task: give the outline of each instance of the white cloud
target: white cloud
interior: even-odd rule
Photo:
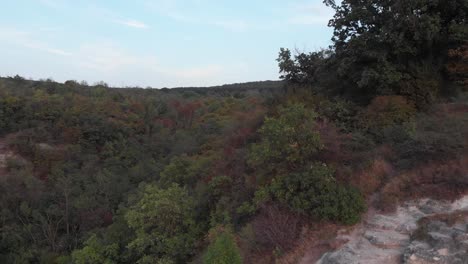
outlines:
[[[130,27],[140,29],[145,29],[150,27],[146,24],[140,21],[134,20],[117,20],[116,23]]]

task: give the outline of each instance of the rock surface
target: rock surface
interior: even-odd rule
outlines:
[[[349,234],[342,234],[336,239],[344,239],[348,241],[338,250],[324,254],[317,264],[390,264],[397,263],[414,264],[437,263],[459,263],[468,264],[468,218],[461,218],[460,222],[450,226],[446,223],[436,220],[427,220],[423,230],[418,224],[418,220],[440,214],[459,213],[468,212],[468,196],[451,203],[426,199],[408,202],[398,208],[395,213],[386,215],[372,212],[368,213],[364,222]],[[424,239],[416,238],[413,234],[416,230],[420,231]]]
[[[411,264],[429,263],[458,264],[468,263],[468,241],[467,216],[461,219],[463,224],[459,225],[449,226],[445,222],[437,221],[431,221],[425,226],[426,236],[423,240],[412,240],[405,250],[403,259],[404,263]]]

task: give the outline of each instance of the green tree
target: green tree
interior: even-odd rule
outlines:
[[[99,240],[95,234],[94,234],[84,243],[84,247],[82,249],[76,250],[72,253],[72,262],[75,264],[92,264],[97,263],[108,264],[112,264],[117,263],[116,258],[117,260],[119,254],[118,250],[119,248],[117,244],[103,245],[103,242]]]
[[[207,251],[203,257],[203,264],[242,264],[242,258],[239,249],[231,232],[226,230],[222,230],[217,234],[216,233],[215,237],[208,247]]]
[[[208,173],[207,168],[208,169],[212,160],[208,157],[189,157],[185,155],[183,155],[172,158],[170,163],[166,166],[160,174],[160,186],[166,187],[176,183],[182,186],[188,186],[193,187],[198,180],[207,173]]]
[[[267,167],[288,170],[300,168],[310,161],[323,147],[321,143],[319,133],[314,129],[315,121],[317,117],[316,113],[305,108],[305,106],[300,104],[293,104],[286,107],[280,107],[278,113],[278,117],[267,117],[259,131],[261,141],[253,145],[249,158],[249,163],[256,168]],[[275,166],[270,165],[275,164]]]
[[[140,256],[140,263],[144,263],[149,258],[155,260],[165,257],[180,261],[186,260],[187,257],[193,253],[193,249],[194,243],[199,235],[199,231],[194,220],[194,202],[185,189],[173,184],[167,189],[161,189],[154,185],[149,184],[143,187],[141,191],[141,198],[134,205],[130,207],[126,215],[128,224],[136,233],[136,237],[133,241],[129,243],[128,247]]]

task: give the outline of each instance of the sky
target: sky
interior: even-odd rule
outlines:
[[[137,0],[16,0],[2,2],[0,21],[0,76],[13,76],[18,74],[26,78],[37,79],[49,78],[61,82],[68,80],[86,81],[91,84],[102,80],[112,86],[125,87],[129,86],[152,87],[209,86],[230,83],[265,80],[277,80],[279,75],[276,59],[281,47],[306,51],[313,51],[330,46],[332,30],[326,26],[334,11],[323,5],[321,0]]]

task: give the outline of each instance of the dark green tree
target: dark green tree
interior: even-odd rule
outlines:
[[[321,219],[337,221],[347,224],[353,224],[359,221],[361,213],[365,211],[364,199],[358,191],[352,188],[339,184],[334,177],[334,170],[326,165],[316,163],[304,172],[290,174],[277,177],[262,192],[266,191],[271,198],[289,207],[294,211],[315,216]]]
[[[279,60],[280,71],[284,73],[282,78],[295,82],[305,81],[310,83],[318,78],[317,73],[324,69],[333,76],[335,71],[340,82],[327,82],[327,89],[352,98],[360,102],[366,103],[376,95],[405,95],[422,107],[434,101],[441,91],[441,82],[446,79],[445,66],[449,57],[449,50],[461,46],[468,38],[466,19],[468,12],[468,2],[464,0],[433,1],[429,0],[343,0],[340,4],[330,1],[324,1],[337,12],[328,24],[334,29],[333,40],[333,56],[323,57],[320,53],[298,54],[293,58],[288,50],[281,50]]]

